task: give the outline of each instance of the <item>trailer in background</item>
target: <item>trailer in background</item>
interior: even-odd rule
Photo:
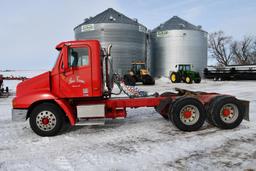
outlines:
[[[209,67],[204,69],[204,77],[208,79],[212,79],[216,81],[229,80],[256,80],[256,65],[228,65],[230,66],[220,67],[215,67],[209,66]]]
[[[4,78],[3,75],[0,75],[0,98],[3,97],[8,97],[9,95],[9,88],[8,87],[4,88],[3,83]]]
[[[7,97],[11,94],[9,92],[9,88],[8,86],[4,87],[4,80],[19,80],[23,81],[29,78],[22,76],[11,76],[13,75],[9,76],[2,76],[4,75],[0,74],[0,98]]]

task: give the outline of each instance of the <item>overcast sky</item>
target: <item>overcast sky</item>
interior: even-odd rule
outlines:
[[[83,22],[84,18],[94,16],[108,8],[113,8],[131,18],[136,18],[149,29],[152,29],[175,15],[180,17],[195,25],[202,25],[203,29],[210,32],[222,30],[227,34],[232,36],[236,39],[239,39],[246,35],[256,36],[256,0],[168,0],[133,0],[131,1],[125,0],[50,0],[0,0],[0,38],[1,42],[0,51],[0,70],[7,69],[51,69],[56,59],[56,54],[55,45],[62,41],[74,39],[73,28]]]

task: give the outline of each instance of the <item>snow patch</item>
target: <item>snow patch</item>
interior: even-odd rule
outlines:
[[[156,86],[141,86],[138,88],[152,93],[157,92],[162,93],[168,91],[174,91],[175,87],[198,91],[216,92],[235,95],[239,98],[250,101],[250,112],[251,122],[243,121],[241,125],[237,128],[232,130],[221,130],[206,123],[201,130],[194,132],[183,132],[174,127],[171,123],[165,120],[152,108],[148,108],[128,109],[128,117],[124,120],[108,121],[108,124],[103,126],[95,126],[73,127],[63,134],[53,137],[40,137],[33,133],[29,125],[28,121],[23,123],[16,123],[11,121],[11,102],[14,95],[17,82],[5,82],[5,84],[9,84],[14,94],[8,98],[0,98],[0,170],[111,170],[231,170],[243,170],[256,168],[256,150],[254,150],[256,145],[256,93],[254,89],[256,86],[256,81],[228,81],[216,82],[208,80],[204,80],[199,84],[193,84],[189,85],[184,83],[172,84],[167,78],[161,78],[156,81]],[[34,74],[29,72],[23,76],[32,75]],[[126,96],[122,94],[119,96]]]

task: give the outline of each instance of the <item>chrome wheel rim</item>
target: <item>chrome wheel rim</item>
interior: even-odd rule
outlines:
[[[192,125],[196,123],[199,119],[200,115],[200,113],[197,107],[193,105],[187,105],[183,107],[180,111],[180,119],[183,124],[188,125]]]
[[[55,128],[56,124],[56,118],[54,114],[50,111],[42,111],[39,113],[38,114],[36,118],[36,124],[39,129],[43,131],[50,131]]]
[[[223,105],[220,111],[220,117],[223,122],[228,123],[232,123],[236,121],[239,115],[239,111],[237,105],[230,103],[228,104]]]

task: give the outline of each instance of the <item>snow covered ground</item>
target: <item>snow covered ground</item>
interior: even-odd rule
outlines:
[[[179,131],[171,124],[165,120],[152,108],[128,109],[128,116],[125,120],[111,121],[106,125],[102,126],[94,126],[74,127],[61,135],[53,137],[40,137],[33,133],[29,126],[28,122],[20,123],[15,123],[11,121],[11,101],[14,96],[4,99],[0,98],[0,170],[111,170],[227,170],[256,169],[256,81],[234,81],[216,82],[208,80],[203,80],[201,84],[172,84],[168,79],[162,78],[157,80],[155,86],[141,86],[138,88],[151,92],[156,92],[174,91],[174,87],[186,88],[187,89],[231,94],[250,101],[250,112],[251,122],[243,121],[241,125],[237,128],[232,130],[221,130],[211,126],[206,123],[200,131],[187,133]],[[18,81],[6,81],[5,84],[11,87],[11,91],[15,94],[15,86]],[[32,76],[38,72],[28,72],[28,75]],[[5,75],[9,73],[1,73]]]

